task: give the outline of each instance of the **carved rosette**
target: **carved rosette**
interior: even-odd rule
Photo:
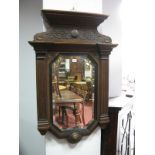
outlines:
[[[82,137],[82,135],[78,132],[72,132],[67,139],[70,143],[76,143],[80,141]]]

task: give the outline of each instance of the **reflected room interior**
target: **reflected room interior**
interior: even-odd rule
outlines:
[[[53,124],[62,130],[66,129],[81,128],[85,128],[93,121],[94,117],[94,100],[95,78],[95,65],[92,61],[88,56],[82,55],[79,56],[75,55],[59,55],[51,65],[51,86],[52,94],[53,120]]]

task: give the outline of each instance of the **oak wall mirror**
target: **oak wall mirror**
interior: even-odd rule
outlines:
[[[117,46],[117,44],[113,44],[111,38],[107,36],[99,34],[96,27],[105,20],[109,16],[101,14],[94,14],[74,12],[50,10],[42,10],[42,14],[47,31],[45,32],[39,33],[34,36],[34,40],[29,42],[34,48],[36,55],[37,100],[38,118],[38,129],[43,136],[48,131],[50,131],[59,138],[66,138],[69,142],[74,143],[78,142],[82,137],[90,134],[99,125],[103,130],[109,122],[108,109],[108,87],[109,55],[113,48]]]

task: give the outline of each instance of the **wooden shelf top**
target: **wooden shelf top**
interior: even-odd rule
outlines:
[[[91,13],[84,12],[70,11],[51,10],[42,10],[42,14],[44,19],[50,26],[57,25],[66,25],[83,26],[92,27],[96,27],[100,24],[106,19],[108,18],[108,15],[103,14]]]

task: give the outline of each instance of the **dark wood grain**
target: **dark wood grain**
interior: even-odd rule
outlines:
[[[47,23],[51,25],[49,26],[58,25],[71,25],[75,27],[80,26],[85,26],[90,27],[94,26],[95,28],[102,22],[106,19],[107,19],[108,15],[100,14],[82,12],[68,11],[52,10],[42,10],[42,12],[45,22],[49,22]]]
[[[121,109],[122,108],[114,107],[110,107],[109,110],[110,123],[108,125],[106,129],[101,131],[101,155],[116,155],[116,151],[117,137],[117,131],[118,113]]]
[[[37,58],[36,63],[36,67],[37,83],[37,102],[38,118],[38,129],[42,134],[47,133],[44,131],[47,131],[49,127],[49,118],[50,120],[49,114],[49,110],[50,110],[48,102],[48,66],[46,57],[43,57],[41,54],[41,58],[39,55]]]

